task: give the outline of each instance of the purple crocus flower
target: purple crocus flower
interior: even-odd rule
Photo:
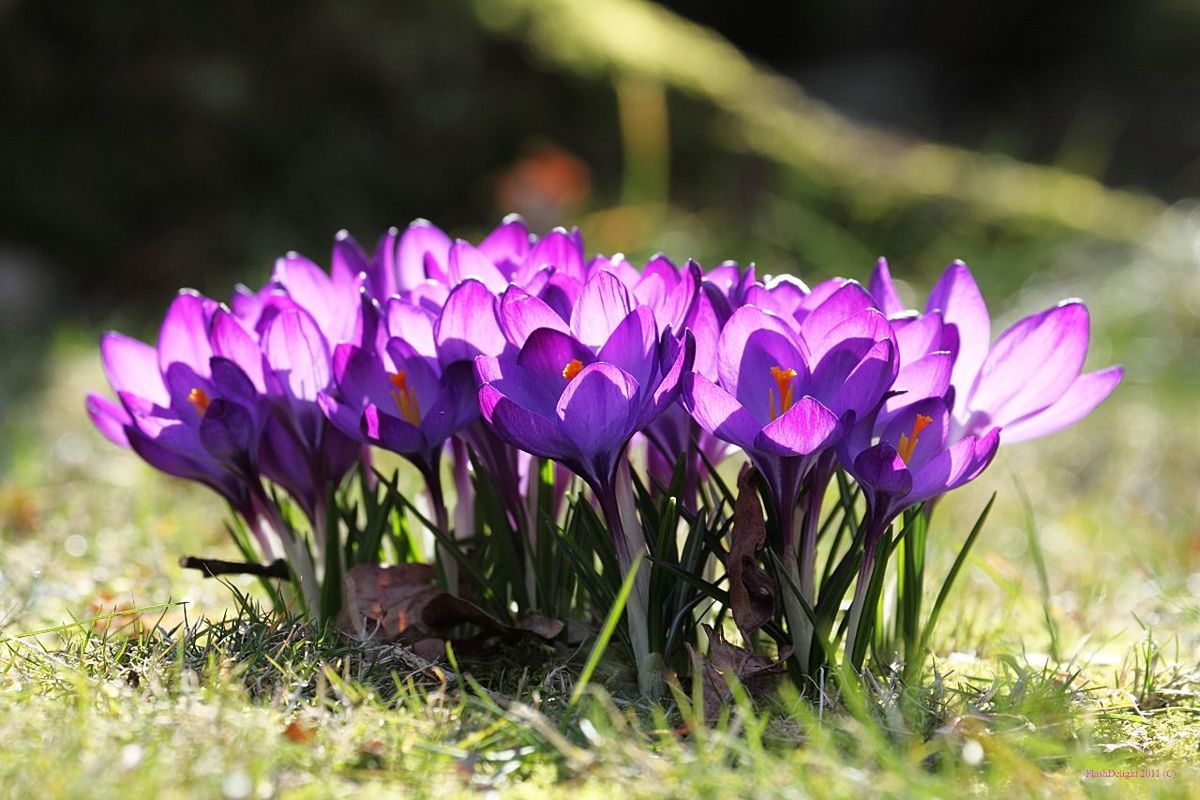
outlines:
[[[882,423],[872,415],[858,424],[839,446],[842,463],[861,486],[867,502],[867,513],[863,523],[864,548],[855,595],[850,611],[846,652],[853,655],[856,634],[867,587],[873,569],[879,543],[896,517],[906,509],[936,498],[976,478],[991,462],[999,445],[1000,429],[994,427],[981,436],[967,434],[956,440],[951,439],[953,421],[948,407],[942,399],[933,397],[924,399],[903,408]]]
[[[637,306],[616,274],[600,269],[584,283],[568,324],[553,308],[527,292],[511,287],[499,305],[500,324],[518,350],[516,356],[477,357],[476,368],[480,381],[479,402],[484,418],[512,445],[540,457],[552,459],[570,468],[590,486],[603,510],[623,574],[628,574],[636,554],[646,546],[636,517],[625,451],[632,436],[645,428],[676,401],[682,376],[692,367],[695,344],[689,331],[680,342],[669,329],[660,335],[652,308]],[[647,573],[641,572],[630,595],[627,617],[642,690],[654,691],[656,682],[646,620],[649,586]]]
[[[630,438],[660,415],[677,397],[680,377],[691,366],[695,343],[689,334],[681,345],[668,330],[660,337],[653,309],[636,306],[621,282],[611,272],[598,271],[584,285],[569,325],[544,302],[518,289],[510,289],[500,303],[500,324],[518,350],[516,357],[486,357],[475,360],[481,385],[479,396],[482,413],[502,437],[523,450],[564,463],[600,494],[611,485],[617,464]]]
[[[284,548],[307,608],[315,614],[317,606],[316,576],[312,564],[295,545],[260,480],[260,446],[269,411],[263,396],[263,372],[261,364],[247,371],[212,345],[212,330],[230,315],[215,302],[185,289],[174,301],[164,318],[156,348],[117,333],[106,334],[101,341],[102,360],[111,386],[118,396],[119,404],[95,394],[88,396],[87,408],[99,431],[116,444],[130,447],[151,465],[171,475],[203,483],[221,494],[245,521],[259,544],[263,558],[276,557],[276,542]]]
[[[961,262],[953,262],[932,289],[926,305],[926,317],[936,314],[941,317],[940,349],[955,353],[950,383],[953,390],[953,414],[949,437],[951,441],[1003,426],[1005,442],[1023,441],[1054,433],[1081,420],[1113,392],[1123,377],[1123,368],[1116,366],[1082,374],[1090,337],[1090,320],[1087,308],[1080,300],[1069,300],[1016,322],[992,344],[988,309],[968,268]],[[886,261],[880,260],[871,281],[872,291],[889,316],[912,318],[915,312],[906,312],[894,287]],[[925,324],[925,318],[910,320],[909,325]]]

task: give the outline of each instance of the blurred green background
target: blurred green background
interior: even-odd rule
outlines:
[[[875,258],[885,254],[915,301],[951,258],[968,261],[989,299],[996,328],[1065,296],[1083,296],[1093,308],[1093,367],[1124,362],[1128,381],[1092,419],[1047,441],[1005,449],[987,477],[946,506],[944,556],[991,491],[1003,493],[987,541],[979,549],[947,647],[969,649],[1004,640],[1041,648],[1039,597],[1045,597],[1075,641],[1156,623],[1195,649],[1200,591],[1197,317],[1200,307],[1200,138],[1200,6],[1180,0],[1108,0],[1099,3],[867,2],[756,3],[532,0],[368,2],[52,3],[0,0],[0,563],[10,616],[85,614],[88,599],[108,592],[153,601],[212,593],[173,567],[180,552],[223,548],[220,504],[202,492],[161,478],[88,430],[82,392],[103,386],[93,345],[100,330],[112,326],[150,339],[172,293],[185,284],[225,298],[235,281],[260,284],[276,256],[294,248],[324,262],[335,231],[346,227],[368,246],[388,226],[426,216],[459,236],[477,235],[510,211],[521,211],[536,229],[579,223],[593,251],[758,263],[762,272],[866,278]],[[1050,573],[1044,585],[1034,569],[1014,476],[1030,492]]]

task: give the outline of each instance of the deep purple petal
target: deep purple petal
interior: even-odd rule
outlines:
[[[639,410],[636,403],[640,386],[634,378],[614,365],[602,363],[593,363],[582,370],[570,383],[559,400],[557,408],[563,434],[576,448],[584,460],[593,470],[593,478],[608,479],[616,457],[633,433],[632,425]]]
[[[543,458],[562,460],[570,458],[573,450],[560,432],[557,419],[549,419],[520,405],[507,397],[491,384],[484,384],[479,391],[479,402],[482,415],[503,439],[513,446]]]
[[[530,274],[547,265],[554,267],[556,272],[560,272],[581,281],[585,278],[582,244],[577,232],[571,233],[561,228],[556,228],[541,239],[526,256],[523,270]]]
[[[597,360],[614,364],[633,376],[643,388],[649,389],[658,369],[658,331],[654,313],[650,308],[643,306],[631,312],[617,327],[604,344],[597,356]]]
[[[569,383],[567,367],[574,361],[579,360],[582,369],[596,360],[591,350],[571,336],[549,328],[540,328],[531,334],[517,357],[517,363],[528,375],[527,380],[533,384],[528,390],[540,397],[553,396],[555,403]]]
[[[854,461],[853,470],[855,477],[872,490],[889,496],[902,497],[910,494],[913,484],[913,476],[905,463],[893,446],[885,442],[861,452]]]
[[[368,404],[363,411],[360,424],[361,431],[371,442],[385,449],[404,455],[425,455],[427,450],[425,439],[418,428],[398,416],[394,416],[389,409],[382,409],[374,404]]]

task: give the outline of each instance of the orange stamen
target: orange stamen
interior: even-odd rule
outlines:
[[[777,385],[781,399],[778,414],[776,410],[775,397],[774,392],[769,390],[770,404],[770,420],[775,420],[778,415],[785,413],[791,408],[794,402],[794,388],[791,381],[797,376],[797,371],[793,369],[783,369],[778,366],[771,366],[770,372]]]
[[[580,359],[571,359],[564,367],[561,375],[569,381],[573,380],[583,369],[584,365]]]
[[[390,393],[402,418],[414,426],[419,426],[421,422],[421,413],[417,399],[408,386],[406,373],[401,370],[389,376],[389,381],[396,389]]]
[[[191,389],[187,396],[187,402],[193,406],[202,418],[210,406],[211,401],[206,392],[200,387]]]
[[[932,423],[932,417],[925,415],[918,414],[915,418],[913,424],[911,435],[901,434],[898,445],[897,452],[906,464],[910,461],[917,445],[920,433],[928,426]]]

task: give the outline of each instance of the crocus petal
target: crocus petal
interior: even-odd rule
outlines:
[[[435,327],[435,338],[438,358],[443,366],[460,361],[470,361],[480,355],[499,355],[504,349],[505,339],[496,316],[494,295],[484,283],[474,279],[468,279],[456,286],[450,294]]]
[[[633,376],[643,388],[648,388],[658,369],[657,351],[658,345],[658,330],[653,312],[650,308],[643,306],[634,310],[620,323],[607,340],[597,356],[597,360],[614,364]]]
[[[844,322],[866,310],[874,308],[874,299],[857,281],[846,281],[826,299],[805,316],[800,326],[800,334],[811,350],[817,350],[823,342],[829,339],[832,331]],[[822,350],[829,349],[825,345]]]
[[[597,360],[591,350],[573,337],[548,328],[533,331],[518,355],[517,364],[526,370],[538,393],[551,394],[557,399],[570,381],[567,368],[575,360],[585,367]]]
[[[126,448],[130,447],[125,428],[133,422],[125,409],[108,398],[95,394],[88,394],[85,406],[94,425],[105,438],[117,445]]]
[[[943,351],[932,353],[901,369],[893,385],[892,390],[903,393],[887,399],[881,421],[903,407],[927,398],[945,396],[949,388],[953,364],[953,359],[950,353]]]
[[[747,450],[753,447],[754,440],[762,426],[731,394],[700,374],[695,373],[684,378],[682,396],[684,406],[700,426],[711,435]]]
[[[500,301],[497,316],[502,330],[508,341],[518,348],[522,347],[531,333],[540,328],[550,328],[569,335],[570,329],[565,320],[553,309],[543,301],[517,286],[511,286],[505,292]]]
[[[988,353],[991,335],[990,319],[985,302],[967,266],[959,260],[949,265],[931,291],[926,304],[926,313],[940,312],[946,326],[955,332],[957,345],[956,363],[952,375],[952,383],[961,398],[969,391]],[[940,349],[954,349],[949,346]]]
[[[332,368],[341,398],[357,412],[368,402],[386,405],[391,399],[392,385],[377,354],[344,343],[336,348],[332,361]],[[356,431],[358,422],[356,417],[354,424]]]
[[[528,229],[523,219],[517,214],[511,214],[479,244],[478,250],[495,264],[505,275],[510,276],[524,261],[532,246]]]
[[[426,443],[419,429],[406,421],[373,404],[368,404],[363,411],[360,425],[361,431],[370,441],[385,449],[404,455],[425,455]]]
[[[1089,318],[1087,307],[1076,301],[1062,304],[1017,322],[999,337],[984,362],[974,388],[966,398],[964,413],[977,411],[986,413],[991,425],[1004,426],[1055,403],[1078,377],[1085,361],[1089,338]]]
[[[893,384],[896,373],[896,365],[894,345],[890,340],[883,340],[875,343],[841,383],[831,397],[819,395],[840,418],[852,413],[856,419],[868,414],[878,406],[889,386]],[[813,388],[815,393],[820,384],[814,375]]]
[[[497,293],[504,291],[508,284],[507,278],[488,257],[466,241],[456,240],[450,248],[448,259],[448,271],[450,285],[454,286],[469,278],[477,279],[490,290]]]
[[[945,450],[935,458],[918,468],[914,469],[912,493],[905,499],[906,505],[921,502],[957,488],[974,479],[989,465],[994,456],[999,444],[1000,429],[994,428],[983,437],[968,436]]]
[[[940,314],[936,312],[916,317],[915,312],[913,317],[898,319],[892,317],[891,322],[899,350],[900,366],[910,364],[933,352],[942,351],[949,352],[953,358],[956,354],[944,340],[944,324]],[[957,347],[957,335],[953,342]]]
[[[785,412],[765,426],[755,439],[755,449],[779,456],[802,456],[809,455],[831,444],[839,428],[838,416],[814,398],[806,395]]]
[[[547,265],[554,267],[557,272],[561,272],[581,281],[585,278],[582,244],[577,231],[571,233],[562,228],[556,228],[540,240],[526,256],[523,270],[530,274]]]
[[[479,391],[479,402],[482,415],[503,439],[515,447],[543,458],[562,460],[569,458],[573,449],[559,431],[557,420],[552,420],[518,405],[490,384],[484,384]]]
[[[430,359],[436,359],[438,351],[434,331],[437,321],[437,315],[426,308],[417,305],[407,300],[396,297],[390,299],[386,304],[387,338],[398,337],[408,342],[416,352]]]
[[[1056,402],[1044,409],[1005,426],[1003,430],[1004,440],[1009,443],[1029,440],[1056,432],[1073,424],[1089,414],[1112,393],[1123,378],[1123,367],[1115,366],[1102,370],[1084,374],[1078,377]]]
[[[100,346],[102,365],[111,388],[117,393],[126,392],[141,396],[159,405],[166,406],[170,404],[169,396],[158,366],[157,350],[149,345],[120,333],[110,332],[102,337]]]
[[[772,391],[778,396],[771,370],[773,367],[796,370],[795,386],[804,386],[808,379],[807,353],[783,319],[752,306],[744,306],[733,313],[723,330],[718,345],[717,369],[721,385],[734,396],[764,424],[769,418],[769,405]],[[783,398],[776,396],[775,400],[778,405]]]
[[[228,359],[238,365],[259,392],[265,392],[263,365],[263,355],[258,343],[232,313],[222,308],[214,313],[211,324],[210,337],[214,355]]]
[[[340,339],[344,331],[346,313],[338,308],[338,298],[330,278],[323,269],[307,258],[293,252],[277,260],[274,267],[273,280],[286,288],[289,295],[314,318],[321,329]]]
[[[257,437],[257,427],[252,416],[244,407],[237,403],[218,398],[210,403],[200,422],[198,430],[201,442],[212,456],[221,461],[234,462],[247,458]]]
[[[443,281],[447,278],[444,269],[451,245],[451,239],[440,229],[425,219],[417,219],[410,224],[401,237],[397,248],[396,267],[398,274],[398,289],[403,290],[415,287],[427,278]],[[427,274],[427,266],[426,255],[433,255],[432,262],[438,267],[437,274]]]
[[[285,390],[294,400],[315,401],[318,393],[328,388],[332,377],[328,345],[317,324],[310,315],[299,309],[291,309],[280,314],[269,324],[263,335],[262,341],[263,351],[269,365]]]
[[[906,310],[899,297],[890,274],[890,268],[886,258],[879,258],[869,281],[870,292],[879,308],[889,317],[903,314]]]
[[[600,348],[622,321],[629,315],[633,307],[628,291],[616,276],[606,271],[600,271],[591,276],[584,285],[572,312],[571,327],[586,346]]]
[[[342,230],[336,234],[331,257],[331,279],[336,286],[358,288],[359,276],[370,272],[370,262],[365,252],[360,245],[348,231]]]
[[[633,377],[614,365],[602,363],[594,363],[584,368],[569,384],[558,402],[557,410],[564,436],[572,442],[593,472],[592,477],[603,480],[608,478],[616,457],[633,433],[631,427],[639,385]]]
[[[177,296],[168,309],[160,329],[157,348],[160,372],[166,374],[170,366],[177,363],[185,365],[201,377],[206,377],[210,359],[213,352],[208,336],[210,315],[216,304],[212,301],[188,290],[184,290]]]
[[[903,497],[911,492],[913,484],[913,476],[906,464],[891,444],[881,443],[860,453],[854,461],[853,471],[856,478],[876,492],[897,497]]]
[[[912,451],[909,455],[908,463],[913,469],[917,469],[943,452],[948,438],[950,423],[949,409],[941,398],[933,397],[907,405],[884,424],[880,422],[876,425],[877,430],[881,428],[881,440],[890,444],[899,450],[902,436],[910,438],[916,428],[914,424],[919,416],[929,419],[919,432],[915,445],[910,443]]]

